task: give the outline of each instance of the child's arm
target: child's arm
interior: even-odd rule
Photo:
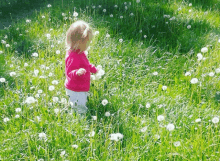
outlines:
[[[90,63],[89,65],[90,69],[91,72],[95,74],[100,70],[94,66],[94,65]]]
[[[66,62],[66,73],[68,78],[73,79],[79,77],[77,74],[77,72],[79,69],[79,61],[78,60],[74,58],[69,58],[71,59],[67,59]]]

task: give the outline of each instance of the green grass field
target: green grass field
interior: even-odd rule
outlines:
[[[158,160],[220,161],[220,129],[219,125],[220,107],[220,0],[139,0],[132,0],[128,1],[122,0],[32,0],[3,0],[0,4],[0,22],[8,21],[10,26],[0,30],[0,160],[6,161],[19,160],[47,161],[51,160],[62,161],[98,160],[103,161],[145,161]],[[64,89],[65,73],[65,34],[70,25],[75,21],[80,19],[89,22],[96,34],[90,46],[88,60],[96,66],[101,65],[105,73],[100,80],[92,80],[87,103],[88,110],[85,119],[72,112]],[[77,17],[72,16],[74,12],[78,13]],[[106,99],[108,101],[106,105],[102,101]],[[17,15],[22,15],[18,20]]]

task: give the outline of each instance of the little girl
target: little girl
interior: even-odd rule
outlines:
[[[90,88],[90,72],[95,74],[97,73],[99,69],[89,62],[87,58],[86,51],[93,37],[92,29],[89,26],[85,21],[80,20],[73,23],[68,30],[66,34],[66,43],[67,49],[65,61],[65,72],[66,78],[65,82],[66,94],[69,96],[71,105],[79,114],[86,113],[88,108],[86,107],[87,97],[88,92]]]

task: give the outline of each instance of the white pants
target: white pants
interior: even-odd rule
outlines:
[[[88,92],[78,92],[72,91],[68,89],[66,89],[66,93],[69,97],[69,100],[71,105],[74,109],[75,110],[77,111],[75,112],[82,113],[86,113],[88,108],[86,107],[87,97]]]

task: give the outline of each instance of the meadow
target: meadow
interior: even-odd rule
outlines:
[[[220,130],[219,125],[220,107],[220,0],[129,0],[38,0],[2,0],[0,4],[0,21],[9,21],[11,26],[0,29],[0,160],[6,161],[19,160],[47,161],[51,160],[62,161],[98,160],[103,161],[163,161],[168,160],[213,161],[220,160]],[[105,73],[99,80],[92,79],[87,104],[88,110],[86,117],[82,117],[73,112],[65,92],[64,84],[65,78],[65,34],[70,25],[77,20],[83,20],[89,23],[93,28],[95,35],[88,51],[88,60],[96,66],[101,65]],[[18,20],[18,15],[22,15]]]

